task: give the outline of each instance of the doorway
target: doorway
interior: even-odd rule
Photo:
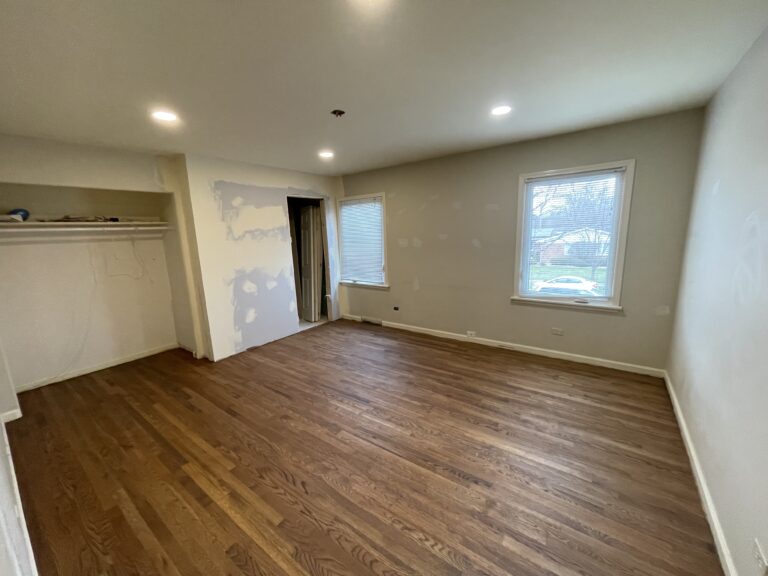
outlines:
[[[287,197],[288,206],[296,295],[296,306],[301,328],[308,328],[326,320],[328,315],[327,302],[327,267],[326,240],[323,207],[323,200],[297,197]]]

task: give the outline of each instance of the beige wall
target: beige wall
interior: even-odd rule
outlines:
[[[0,182],[91,188],[160,192],[164,191],[158,176],[154,156],[150,154],[65,143],[41,139],[12,136],[0,134]]]
[[[191,212],[188,177],[186,169],[186,158],[182,155],[158,157],[158,167],[164,188],[170,192],[172,201],[167,203],[163,219],[168,222],[170,229],[164,236],[164,240],[173,307],[173,315],[178,342],[181,347],[192,352],[196,358],[205,357],[210,347],[208,337],[203,328],[204,313],[202,304],[197,254],[192,233]]]
[[[336,289],[338,278],[336,259],[335,201],[340,189],[340,179],[189,155],[186,159],[192,219],[194,250],[199,261],[198,271],[204,309],[204,318],[210,338],[209,358],[218,360],[239,352],[295,333],[299,330],[287,209],[287,196],[307,196],[325,199],[326,215],[331,242],[330,257],[332,311],[338,308]]]
[[[705,495],[716,510],[715,532],[721,531],[731,555],[732,576],[759,574],[751,553],[752,541],[758,536],[768,554],[768,347],[768,105],[768,33],[764,33],[715,98],[708,115],[697,186],[693,203],[674,340],[670,361],[671,381],[695,451],[705,486]]]
[[[703,110],[694,110],[554,137],[347,176],[343,180],[346,195],[386,193],[387,244],[390,291],[351,287],[345,289],[345,313],[462,334],[471,329],[480,337],[655,368],[665,367],[673,320],[667,309],[674,310],[686,228],[701,135]],[[595,312],[512,303],[516,235],[518,178],[524,173],[601,163],[632,158],[637,159],[622,297],[623,313]],[[565,329],[565,336],[550,335],[552,326]]]

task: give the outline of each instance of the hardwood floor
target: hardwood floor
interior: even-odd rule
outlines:
[[[661,380],[349,322],[333,322],[214,364],[173,351],[21,394],[24,417],[8,426],[23,500],[40,574],[277,575],[585,575],[708,576],[721,572],[669,400]]]

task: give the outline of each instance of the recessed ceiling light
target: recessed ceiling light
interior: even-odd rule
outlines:
[[[329,160],[333,158],[334,158],[335,154],[332,150],[325,149],[318,152],[318,156],[323,159],[325,160]]]
[[[512,110],[512,107],[508,105],[500,105],[492,108],[491,113],[493,116],[501,116],[509,114]]]
[[[174,123],[178,121],[178,116],[176,113],[169,110],[155,110],[151,112],[151,117],[155,120],[164,123]]]

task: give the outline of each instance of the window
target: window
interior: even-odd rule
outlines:
[[[634,171],[634,160],[617,163],[521,176],[515,299],[609,308],[618,308],[632,184]]]
[[[341,276],[342,282],[376,286],[386,286],[384,216],[384,195],[371,195],[343,199],[339,201]]]

